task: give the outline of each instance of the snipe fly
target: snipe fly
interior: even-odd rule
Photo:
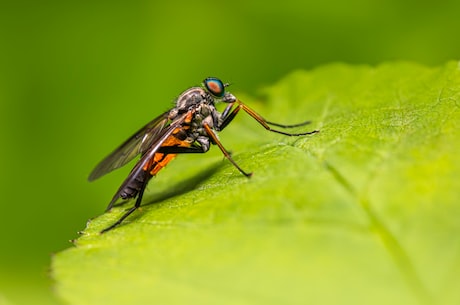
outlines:
[[[119,225],[140,206],[145,188],[150,179],[154,176],[178,154],[191,153],[206,153],[212,144],[217,145],[228,160],[246,177],[250,177],[252,173],[248,173],[238,166],[231,156],[221,143],[216,133],[224,129],[233,120],[240,110],[243,110],[269,131],[288,136],[300,136],[314,134],[317,130],[299,133],[290,133],[275,129],[270,126],[289,128],[307,125],[309,121],[292,125],[284,125],[268,121],[244,104],[233,95],[225,90],[228,85],[217,78],[210,77],[204,80],[201,87],[193,87],[185,91],[177,98],[174,108],[161,114],[139,130],[97,165],[90,175],[88,179],[92,181],[124,165],[140,154],[140,159],[114,195],[107,208],[108,212],[120,198],[124,200],[136,198],[134,206],[127,210],[118,221],[101,231],[101,233],[107,232]],[[223,102],[228,104],[221,114],[215,107],[215,103]]]

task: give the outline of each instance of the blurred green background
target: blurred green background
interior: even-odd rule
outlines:
[[[100,214],[129,169],[120,170],[93,184],[87,182],[86,177],[96,163],[135,130],[170,106],[175,96],[188,87],[199,83],[205,76],[217,76],[232,83],[232,91],[256,95],[259,88],[269,84],[295,69],[307,69],[326,63],[339,61],[360,64],[375,64],[390,60],[410,60],[433,66],[460,56],[460,1],[433,2],[385,0],[317,1],[236,1],[226,2],[206,1],[20,1],[0,3],[0,130],[2,138],[1,172],[0,273],[0,304],[58,304],[52,294],[48,270],[51,254],[70,246],[68,240],[75,238],[87,220]]]

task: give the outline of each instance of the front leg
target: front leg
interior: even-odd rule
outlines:
[[[275,129],[274,129],[268,125],[277,126],[283,128],[290,128],[307,125],[310,121],[303,122],[298,124],[288,125],[281,124],[272,122],[266,120],[260,115],[250,108],[241,102],[242,101],[237,100],[237,106],[230,112],[235,102],[229,104],[223,113],[221,123],[215,129],[219,131],[222,130],[233,120],[240,110],[242,110],[248,114],[267,130],[271,132],[277,133],[288,136],[300,136],[313,134],[319,132],[318,130],[308,131],[310,132],[294,133],[290,133]]]
[[[237,113],[233,114],[234,111],[238,112],[237,107],[233,112],[232,109],[235,103],[234,101],[227,106],[219,117],[215,117],[213,116],[214,125],[214,129],[217,131],[221,131],[232,121],[236,114]]]

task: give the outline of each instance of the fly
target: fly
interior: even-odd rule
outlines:
[[[290,133],[270,127],[290,128],[308,125],[310,121],[292,125],[284,125],[268,121],[244,104],[233,95],[224,89],[229,85],[216,78],[211,77],[204,80],[201,87],[193,87],[185,91],[177,98],[174,108],[163,113],[143,127],[116,149],[96,166],[89,176],[88,180],[92,181],[126,164],[138,155],[142,156],[113,197],[105,211],[109,211],[120,198],[124,200],[136,198],[135,205],[125,212],[118,221],[101,231],[101,233],[107,232],[119,225],[131,214],[140,207],[145,188],[150,180],[178,154],[207,152],[212,144],[217,145],[227,159],[247,178],[253,174],[245,171],[236,163],[217,137],[217,132],[221,131],[233,120],[241,109],[253,118],[267,130],[273,132],[288,136],[300,136],[314,134],[319,130],[299,133]],[[221,102],[228,104],[222,113],[215,108],[215,104]]]

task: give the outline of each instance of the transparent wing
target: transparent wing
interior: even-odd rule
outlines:
[[[155,140],[158,139],[167,125],[169,111],[167,111],[150,122],[139,130],[104,159],[95,167],[89,176],[87,180],[92,181],[116,169],[121,167],[138,155],[146,152]]]
[[[186,117],[187,113],[186,113],[181,116],[175,119],[170,125],[163,129],[159,131],[159,134],[151,144],[148,149],[142,156],[138,163],[137,163],[128,176],[119,188],[117,192],[113,197],[109,205],[108,209],[110,209],[117,200],[117,199],[121,197],[121,194],[126,187],[130,184],[132,180],[137,178],[142,174],[147,163],[153,158],[155,154],[160,148],[163,144],[171,135],[177,128],[180,128]]]

